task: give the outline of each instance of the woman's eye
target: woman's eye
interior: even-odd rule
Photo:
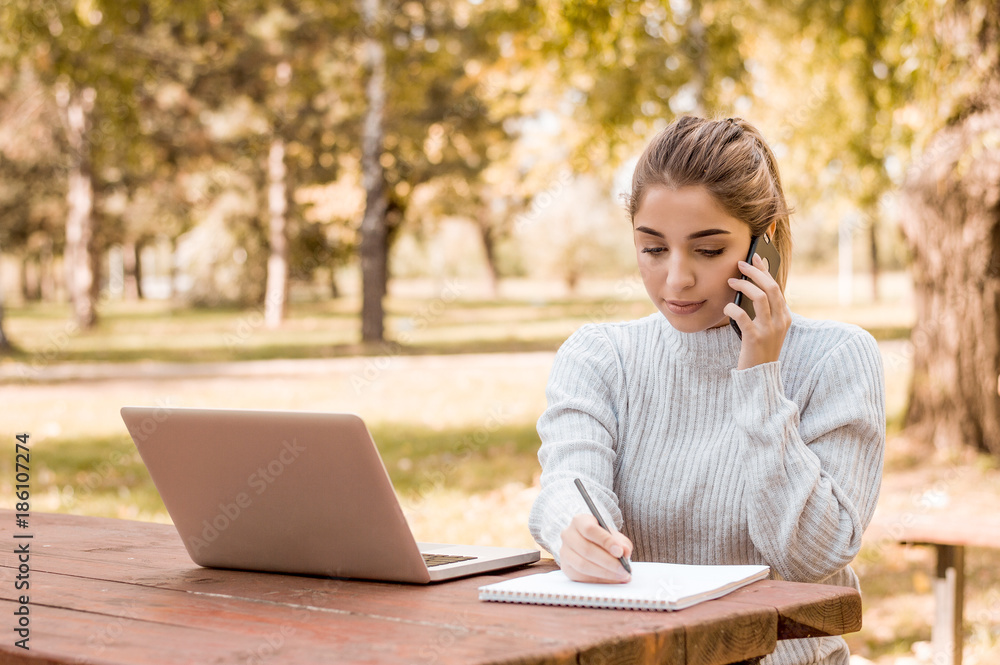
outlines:
[[[642,249],[641,252],[645,254],[650,254],[657,255],[667,250],[666,248],[660,247],[648,247]]]
[[[724,251],[724,249],[719,249],[709,250],[700,250],[703,255],[709,257],[713,257],[721,255]]]

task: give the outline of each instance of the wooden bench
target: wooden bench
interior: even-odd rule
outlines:
[[[903,544],[934,547],[936,551],[936,568],[933,584],[935,610],[932,631],[933,662],[937,665],[962,665],[963,636],[965,547],[1000,548],[1000,520],[971,519],[953,513],[935,514],[905,513],[876,518],[865,539],[880,545],[890,542]]]

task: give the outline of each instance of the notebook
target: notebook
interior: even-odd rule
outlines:
[[[539,559],[539,550],[416,542],[404,516],[383,463],[364,421],[354,414],[218,409],[123,407],[120,414],[192,560],[201,566],[285,573],[419,583],[450,579],[531,563]]]
[[[571,581],[561,570],[511,579],[479,588],[479,599],[489,601],[601,608],[650,610],[678,610],[725,595],[738,588],[769,576],[769,567],[762,565],[693,565],[647,562],[632,562],[632,579],[626,584],[594,584]]]

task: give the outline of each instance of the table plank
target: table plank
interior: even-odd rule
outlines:
[[[113,665],[197,663],[238,664],[273,662],[286,663],[403,663],[434,665],[473,663],[568,665],[578,662],[570,649],[542,656],[532,653],[522,657],[513,656],[490,660],[490,653],[510,653],[510,642],[484,649],[477,641],[469,639],[411,649],[403,639],[419,636],[415,628],[389,626],[361,631],[349,639],[305,640],[299,627],[247,637],[226,630],[209,630],[120,617],[106,617],[57,608],[41,607],[37,613],[38,623],[32,630],[31,652],[16,650],[9,645],[0,645],[0,663],[76,663],[96,665]],[[12,611],[12,604],[0,600],[0,611]],[[387,631],[392,631],[392,639],[387,639]]]
[[[1000,548],[1000,520],[995,517],[970,517],[952,512],[942,514],[933,513],[925,514],[908,513],[879,515],[871,525],[866,533],[866,539],[875,542],[892,542],[933,545],[946,545]]]
[[[772,605],[778,614],[778,640],[835,635],[858,631],[862,626],[862,607],[860,595],[854,594],[845,594],[842,587],[829,585],[797,583],[793,585],[775,580],[764,580],[737,590],[728,595],[727,599],[733,602],[749,602],[756,605],[765,604]]]
[[[173,650],[172,644],[178,639],[228,660],[247,662],[249,652],[278,651],[284,659],[286,651],[305,654],[336,652],[339,662],[363,662],[377,655],[382,662],[472,663],[490,653],[502,653],[512,661],[543,655],[555,664],[576,662],[571,649],[564,639],[523,635],[516,631],[484,631],[473,624],[444,624],[432,618],[406,621],[283,603],[251,603],[239,598],[183,592],[69,576],[40,573],[32,577],[39,592],[32,595],[32,647],[80,654],[100,663],[112,650],[117,658],[122,645],[127,653],[131,645],[162,646],[167,654]],[[66,611],[77,617],[53,634],[36,634],[34,627],[45,623],[47,614],[65,615]]]

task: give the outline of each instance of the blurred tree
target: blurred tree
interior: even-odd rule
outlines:
[[[452,209],[474,218],[476,205],[472,192],[489,163],[503,156],[514,134],[504,121],[517,113],[517,90],[503,86],[503,80],[489,76],[504,53],[504,35],[524,32],[537,22],[537,10],[532,3],[453,3],[440,0],[413,0],[366,6],[369,14],[359,36],[368,47],[369,75],[365,77],[368,101],[363,113],[363,172],[367,194],[365,221],[362,225],[363,298],[362,337],[369,342],[383,339],[383,302],[389,273],[388,251],[418,190],[436,191],[444,195],[455,195]],[[384,50],[386,77],[379,86],[379,61]]]
[[[4,330],[5,307],[4,306],[4,294],[2,281],[0,281],[0,355],[8,354],[12,351],[14,347]],[[0,248],[2,248],[2,244],[0,244]]]
[[[406,215],[405,223],[419,233],[428,221],[449,217],[465,218],[476,228],[483,250],[491,292],[497,296],[501,274],[497,252],[498,244],[512,235],[516,216],[528,206],[532,194],[547,186],[549,162],[530,173],[539,160],[528,153],[543,148],[522,133],[527,121],[551,105],[551,86],[556,83],[539,51],[534,33],[541,20],[541,11],[531,3],[520,3],[514,12],[501,2],[490,2],[464,15],[457,9],[452,29],[460,37],[465,60],[458,59],[460,81],[447,98],[440,81],[432,83],[440,90],[427,101],[435,105],[446,101],[441,121],[425,127],[403,115],[389,129],[414,135],[420,142],[389,137],[389,141],[397,147],[390,161],[401,166],[386,173],[396,183],[391,191]],[[403,89],[413,105],[422,102],[408,90]],[[411,207],[410,200],[419,200],[419,204]]]
[[[516,116],[506,118],[506,126],[519,141],[510,149],[490,151],[494,163],[465,198],[479,206],[470,216],[477,223],[494,284],[499,280],[495,247],[528,222],[548,217],[555,192],[561,192],[579,174],[594,174],[603,182],[612,182],[616,170],[636,153],[653,132],[664,127],[675,115],[733,113],[748,90],[741,46],[742,32],[750,26],[745,9],[732,3],[709,0],[682,3],[651,0],[543,1],[526,13],[527,23],[494,30],[508,72],[496,77],[516,101]],[[566,266],[570,273],[580,270],[576,259]],[[596,259],[592,270],[602,271],[604,261]],[[562,276],[572,284],[576,279],[568,273]],[[608,192],[607,203],[615,203],[614,195]]]
[[[211,15],[214,6],[175,3],[169,12],[154,5],[146,5],[128,15],[136,22],[132,30],[119,38],[132,55],[143,62],[148,74],[132,88],[130,102],[135,108],[133,116],[114,133],[114,165],[98,183],[99,249],[106,252],[113,244],[121,246],[123,275],[122,294],[126,300],[144,298],[141,256],[146,246],[163,240],[175,246],[178,238],[192,227],[195,211],[200,203],[219,194],[224,177],[209,178],[194,184],[207,156],[215,156],[210,135],[198,118],[204,107],[190,94],[189,85],[212,67],[212,46],[195,42],[187,26],[207,20],[201,9]],[[168,291],[163,295],[172,296],[175,279],[172,273],[167,281]]]
[[[176,45],[174,27],[202,12],[203,3],[171,3],[142,0],[126,0],[112,3],[101,0],[61,0],[44,4],[21,0],[0,7],[0,23],[4,28],[2,59],[36,78],[45,98],[54,100],[58,113],[57,157],[46,160],[49,170],[32,187],[64,187],[65,241],[63,260],[74,320],[81,329],[93,326],[97,320],[97,300],[101,283],[101,260],[111,243],[124,242],[126,266],[132,264],[142,242],[150,235],[165,232],[165,228],[150,228],[158,220],[123,219],[138,195],[160,204],[170,199],[168,178],[170,161],[177,156],[180,139],[174,135],[169,113],[144,115],[172,97],[171,81],[191,63]],[[60,250],[52,244],[59,237],[42,228],[49,241],[43,244],[42,256]]]
[[[33,77],[30,69],[20,68],[9,59],[2,59],[0,65],[0,157],[0,249],[22,255],[22,296],[29,297],[27,285],[27,264],[31,246],[38,237],[37,228],[45,219],[46,206],[55,198],[57,208],[61,208],[57,195],[53,196],[52,188],[46,186],[54,177],[56,148],[54,144],[56,139],[49,127],[56,122],[53,106]],[[0,355],[14,351],[14,346],[4,330],[5,296],[3,285],[0,283]]]
[[[3,328],[4,314],[3,296],[0,294],[0,354],[8,353],[13,349],[13,345],[5,333]]]
[[[560,190],[551,190],[552,201],[532,215],[519,217],[517,233],[525,242],[524,256],[528,263],[561,280],[570,295],[575,294],[581,279],[588,276],[603,276],[620,274],[623,265],[634,266],[634,249],[631,236],[627,231],[626,214],[614,201],[605,182],[592,174],[568,180]]]
[[[549,0],[545,4],[548,21],[536,34],[545,40],[545,52],[552,66],[558,69],[569,93],[555,100],[582,126],[574,131],[576,164],[610,179],[610,171],[634,155],[636,149],[678,114],[732,114],[739,97],[748,91],[742,46],[743,32],[751,27],[745,5],[719,0],[697,0],[690,2],[640,0]]]
[[[379,25],[381,0],[359,0],[359,9],[362,17],[365,81],[365,115],[362,123],[361,152],[362,184],[365,190],[366,202],[360,230],[360,257],[362,276],[361,336],[363,342],[381,342],[384,338],[384,315],[383,300],[387,290],[388,268],[388,246],[386,177],[382,161],[385,141],[384,127],[386,100],[386,52],[383,33]]]
[[[351,72],[342,64],[349,56],[350,39],[356,29],[356,18],[340,3],[276,3],[257,0],[234,0],[209,13],[205,19],[188,27],[191,42],[210,55],[203,70],[189,81],[186,88],[210,119],[211,161],[225,160],[224,152],[234,153],[238,168],[259,182],[264,204],[259,219],[254,220],[268,249],[264,298],[264,316],[267,327],[279,327],[285,315],[290,275],[290,238],[301,225],[301,212],[295,208],[294,189],[333,179],[337,172],[337,154],[348,143],[335,134],[346,112],[340,110],[351,92],[343,84]],[[308,257],[315,264],[318,257]]]
[[[96,91],[93,87],[85,86],[81,89],[72,89],[67,84],[57,90],[57,100],[62,111],[63,124],[67,139],[71,162],[67,192],[66,245],[64,256],[68,290],[76,324],[83,329],[94,327],[97,317],[93,288],[98,281],[95,277],[94,255],[92,249],[94,195],[93,164],[89,141]]]
[[[362,217],[364,204],[364,192],[361,187],[359,167],[352,155],[345,151],[340,153],[337,181],[300,187],[296,192],[296,203],[302,207],[304,224],[292,241],[290,249],[292,257],[291,265],[293,278],[312,283],[320,272],[327,276],[331,297],[338,298],[341,294],[337,279],[337,271],[355,255],[357,247],[357,220]],[[322,135],[322,142],[333,144],[335,136],[331,130]]]
[[[805,52],[794,61],[779,66],[809,71],[814,79],[822,82],[811,94],[821,93],[822,102],[803,110],[804,117],[792,117],[785,127],[790,130],[783,138],[788,142],[805,146],[814,170],[821,165],[832,165],[839,175],[823,188],[816,187],[816,175],[808,174],[812,187],[802,187],[805,198],[814,200],[833,189],[857,206],[860,221],[848,227],[851,235],[858,231],[865,231],[868,249],[871,293],[874,301],[879,300],[880,232],[884,219],[882,199],[894,187],[886,165],[894,147],[907,138],[894,136],[893,110],[899,106],[910,83],[901,68],[900,50],[912,36],[919,18],[908,14],[903,4],[881,0],[848,0],[832,3],[816,0],[781,1],[772,3],[772,10],[790,15],[794,20],[776,29],[780,35],[795,33]]]
[[[7,58],[0,66],[0,220],[0,242],[6,251],[21,258],[21,282],[22,296],[25,300],[52,299],[55,295],[55,256],[61,254],[65,224],[65,173],[61,134],[57,129],[59,121],[54,100],[39,83],[32,69]]]
[[[907,422],[909,432],[941,449],[953,450],[966,446],[1000,456],[1000,398],[996,390],[1000,361],[1000,134],[1000,6],[989,0],[954,0],[945,4],[916,2],[925,17],[923,58],[914,64],[921,72],[922,88],[912,109],[917,121],[926,121],[937,129],[907,173],[902,202],[901,221],[911,249],[917,321],[913,331],[914,365]]]
[[[109,3],[96,0],[84,2],[65,0],[43,3],[19,0],[3,4],[0,21],[5,33],[5,56],[18,64],[31,67],[44,87],[53,94],[60,110],[67,161],[65,248],[64,257],[67,285],[75,322],[82,329],[96,324],[97,260],[92,247],[94,233],[95,181],[111,165],[116,133],[135,120],[132,89],[146,75],[141,58],[121,56],[129,48],[118,39],[120,35],[134,32],[133,28],[149,5],[135,1]]]

